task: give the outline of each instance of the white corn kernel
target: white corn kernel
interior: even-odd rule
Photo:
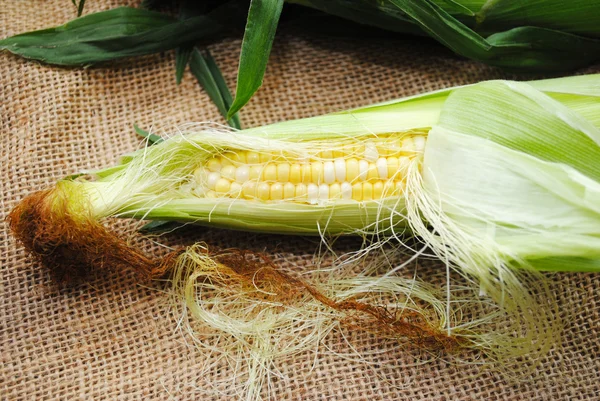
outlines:
[[[376,145],[372,142],[370,141],[365,144],[364,157],[367,161],[372,162],[376,161],[379,157],[379,153],[378,153]]]
[[[387,179],[388,177],[388,173],[387,160],[384,158],[379,158],[376,162],[377,171],[380,179]]]
[[[318,201],[318,194],[319,190],[318,186],[312,183],[309,183],[307,187],[307,195],[308,201],[312,204],[316,204]]]
[[[334,183],[336,178],[335,176],[335,172],[334,163],[331,161],[327,161],[323,163],[323,169],[324,183],[326,184],[330,184]]]
[[[335,176],[337,181],[342,182],[346,180],[346,161],[342,158],[337,158],[334,160],[334,164]]]
[[[206,185],[212,190],[214,190],[216,186],[217,183],[221,177],[219,173],[217,172],[212,172],[208,174],[207,179]]]
[[[319,184],[318,194],[318,198],[320,201],[324,201],[329,199],[329,185],[325,184],[321,184],[320,186]]]
[[[246,165],[242,165],[237,168],[235,172],[235,180],[239,183],[243,183],[249,180],[250,176],[250,170],[249,166]]]
[[[343,182],[341,185],[341,187],[342,199],[347,200],[351,200],[352,198],[352,186],[351,184],[347,182]]]
[[[365,160],[359,160],[359,174],[358,176],[359,180],[363,181],[367,180],[369,167],[369,162]]]

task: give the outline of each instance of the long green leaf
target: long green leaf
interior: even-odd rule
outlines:
[[[185,69],[187,66],[191,57],[193,49],[193,45],[188,45],[186,46],[181,46],[176,49],[176,82],[178,85],[181,83]]]
[[[569,69],[600,59],[600,40],[586,38],[564,32],[549,29],[533,27],[523,27],[511,29],[507,31],[493,35],[487,40],[431,1],[427,0],[389,0],[413,19],[423,30],[449,48],[461,55],[493,65],[510,68],[533,68],[538,71],[552,71]]]
[[[233,102],[233,98],[228,86],[220,70],[210,52],[207,50],[205,53],[204,58],[209,69],[219,89],[222,98],[225,105],[225,113],[222,115],[227,118],[227,111],[231,106]],[[233,127],[238,129],[242,129],[242,128],[238,113],[235,113],[228,121],[229,125]]]
[[[227,121],[229,125],[237,129],[241,129],[241,126],[238,115],[228,116],[227,112],[231,104],[231,95],[222,75],[209,52],[206,57],[196,49],[194,49],[191,56],[190,63],[190,69],[202,87],[207,93],[220,112]]]
[[[81,16],[84,8],[85,0],[80,0],[78,4],[77,1],[78,0],[72,0],[73,5],[77,8],[77,16]]]
[[[149,132],[145,130],[144,130],[135,124],[134,125],[134,129],[138,135],[142,136],[144,138],[148,141],[149,145],[153,145],[162,142],[164,139],[158,135]]]
[[[252,0],[250,5],[240,58],[235,99],[228,113],[228,118],[230,118],[245,105],[262,84],[265,71],[283,4],[283,0]]]
[[[122,7],[106,11],[87,15],[58,27],[26,33],[0,40],[0,50],[6,50],[24,57],[60,65],[84,65],[131,56],[150,54],[168,50],[213,35],[223,27],[211,17],[201,16],[179,21],[163,14],[143,9]]]
[[[325,2],[314,0],[286,0],[310,7],[360,23],[396,32],[419,33],[425,32],[460,55],[503,68],[530,71],[566,71],[600,61],[600,2],[581,0],[566,2],[559,0],[531,0],[524,2],[509,0],[391,0],[367,2],[360,0],[333,0]]]

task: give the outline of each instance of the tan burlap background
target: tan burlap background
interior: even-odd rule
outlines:
[[[221,362],[204,372],[201,368],[212,362],[186,345],[187,337],[176,329],[175,318],[158,289],[138,285],[132,276],[100,278],[78,288],[58,289],[45,271],[32,261],[9,234],[3,221],[0,233],[0,400],[34,400],[233,399],[225,381],[232,370]],[[112,163],[119,155],[140,145],[131,125],[167,127],[191,121],[222,121],[217,111],[188,72],[181,87],[175,85],[173,52],[83,70],[48,67],[7,54],[0,54],[0,158],[1,220],[27,192],[45,187],[67,174]],[[440,360],[414,368],[413,352],[357,332],[352,339],[354,346],[367,356],[368,364],[326,354],[314,361],[310,355],[277,362],[285,377],[273,380],[270,399],[284,400],[390,400],[394,399],[469,400],[600,400],[600,298],[596,289],[600,284],[600,274],[560,274],[555,279],[561,289],[560,300],[564,312],[578,311],[567,324],[563,346],[554,348],[538,369],[534,379],[522,384],[507,383],[498,373],[480,372],[477,366],[458,367]],[[264,86],[241,115],[245,127],[314,115],[449,86],[496,78],[522,78],[458,58],[433,42],[409,38],[377,43],[297,35],[283,31],[274,45]],[[281,263],[308,268],[315,243],[310,239],[251,235],[225,231],[190,228],[158,238],[159,243],[174,246],[203,239],[212,244],[267,250]],[[75,16],[70,0],[40,1],[4,1],[0,2],[0,37],[62,23]],[[210,47],[233,88],[240,40],[227,40]],[[135,222],[120,222],[114,226],[133,243],[155,256],[165,252],[164,248],[134,234]],[[331,335],[326,344],[340,354],[352,351],[339,335]],[[89,1],[86,13],[121,5],[126,1]]]

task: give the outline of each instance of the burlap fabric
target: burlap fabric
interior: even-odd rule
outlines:
[[[232,369],[223,363],[214,364],[189,346],[186,335],[176,329],[176,321],[159,290],[161,285],[139,286],[132,275],[102,277],[76,288],[57,289],[46,272],[25,255],[3,224],[0,236],[0,400],[35,400],[232,399],[226,380]],[[1,100],[1,220],[21,198],[31,191],[45,187],[67,174],[112,163],[120,154],[138,148],[140,140],[132,131],[133,122],[145,127],[170,127],[189,121],[222,121],[217,111],[188,72],[182,85],[175,85],[173,52],[83,70],[56,68],[22,60],[9,54],[0,54]],[[516,385],[497,373],[480,371],[477,366],[460,367],[440,360],[414,367],[414,353],[360,332],[351,336],[352,344],[366,356],[367,364],[342,356],[352,351],[340,335],[331,335],[325,344],[340,355],[302,355],[277,363],[284,376],[272,380],[270,398],[281,400],[389,400],[393,399],[532,400],[600,400],[600,301],[596,289],[600,284],[600,274],[562,274],[554,277],[562,290],[559,297],[564,313],[578,311],[568,322],[563,345],[552,350],[531,380]],[[279,35],[273,49],[264,86],[240,117],[246,127],[294,118],[305,117],[454,85],[496,78],[523,78],[458,58],[431,41],[408,39],[372,42],[296,35],[285,31]],[[161,245],[175,246],[203,239],[214,245],[247,247],[272,253],[279,263],[309,269],[315,244],[311,239],[239,234],[234,232],[190,228],[160,237]],[[74,9],[68,0],[3,2],[0,8],[0,37],[62,23],[74,17]],[[227,40],[210,47],[233,88],[240,40]],[[137,223],[116,222],[116,230],[153,256],[165,253],[164,247],[134,234]],[[125,4],[117,1],[88,1],[86,13]]]

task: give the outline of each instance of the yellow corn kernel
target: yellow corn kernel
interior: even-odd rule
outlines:
[[[398,176],[400,177],[404,177],[407,175],[409,166],[410,164],[410,158],[406,156],[401,156],[403,157],[398,158]]]
[[[306,163],[308,164],[303,164],[301,165],[302,177],[302,183],[306,184],[311,183],[312,179],[311,174],[311,164]]]
[[[301,183],[295,186],[295,200],[299,201],[300,202],[305,202],[307,199],[307,185]]]
[[[270,185],[264,182],[262,182],[257,185],[256,195],[257,197],[258,198],[265,201],[269,199],[271,194],[270,193]]]
[[[341,198],[341,184],[339,183],[334,183],[330,185],[329,190],[329,198],[332,199],[337,199]]]
[[[394,157],[388,157],[387,160],[387,177],[391,178],[395,178],[394,177],[398,171],[399,167],[399,162],[398,158]]]
[[[323,182],[324,182],[323,171],[323,163],[318,161],[316,161],[311,163],[311,182],[317,184],[317,185]]]
[[[222,167],[221,172],[221,176],[226,179],[232,181],[235,179],[236,168],[232,165],[227,165]]]
[[[265,167],[263,171],[262,178],[265,181],[273,181],[273,182],[277,180],[277,168],[275,164],[270,163],[265,166]]]
[[[249,175],[249,179],[254,180],[258,180],[261,178],[264,167],[262,166],[258,166],[252,165],[254,166],[250,166]]]
[[[333,159],[333,153],[330,149],[329,151],[324,151],[320,152],[319,157],[322,159],[329,160]]]
[[[298,184],[302,182],[302,170],[300,165],[298,164],[292,164],[290,167],[289,177],[289,181],[293,184]]]
[[[268,153],[264,152],[261,152],[259,155],[259,159],[260,163],[266,163],[271,161],[272,159],[272,155]]]
[[[363,187],[362,183],[357,183],[353,185],[352,186],[352,199],[356,201],[362,201],[363,194],[362,193],[362,187]]]
[[[346,154],[343,150],[335,150],[333,151],[332,152],[332,159],[343,158],[347,155]]]
[[[246,156],[246,152],[241,151],[243,152],[232,152],[229,157],[234,165],[244,164],[247,163]]]
[[[246,162],[251,165],[260,163],[260,157],[258,153],[257,152],[249,151],[246,155]]]
[[[240,196],[243,188],[241,184],[236,182],[232,182],[229,189],[228,193],[231,197],[236,198]]]
[[[296,186],[289,182],[283,185],[283,199],[293,199],[295,196]]]
[[[355,158],[351,158],[346,161],[346,181],[351,183],[356,180],[359,174],[359,164],[357,159]]]
[[[220,162],[222,166],[226,166],[233,165],[231,158],[232,153],[230,152],[226,152],[228,153],[224,153],[220,158]]]
[[[277,180],[280,182],[285,182],[289,181],[290,175],[290,164],[286,163],[278,163],[276,167],[277,167]]]
[[[380,178],[379,177],[376,164],[374,163],[369,163],[369,165],[367,175],[367,180],[372,181],[377,180]]]
[[[224,178],[220,178],[217,182],[215,186],[215,192],[222,194],[229,192],[231,185],[230,181]]]
[[[258,184],[254,181],[247,181],[243,184],[242,189],[242,195],[247,199],[252,199],[256,197],[257,185]]]
[[[392,140],[387,140],[381,145],[377,147],[381,156],[388,157],[392,156],[396,157],[400,154],[401,150],[401,141],[397,139],[390,139]]]
[[[385,183],[384,181],[383,188],[382,197],[389,197],[393,195],[394,194],[395,186],[393,181],[386,181]]]
[[[378,181],[374,183],[373,184],[373,199],[377,200],[382,198],[383,197],[384,185],[382,181]]]
[[[218,172],[221,170],[222,166],[220,161],[218,158],[212,157],[214,158],[209,159],[206,164],[207,169],[211,171],[212,172]]]
[[[283,185],[280,183],[276,182],[271,185],[270,192],[270,199],[273,200],[282,200],[283,198]]]
[[[362,200],[366,201],[374,199],[373,198],[373,184],[372,184],[368,182],[364,182],[362,185]]]

